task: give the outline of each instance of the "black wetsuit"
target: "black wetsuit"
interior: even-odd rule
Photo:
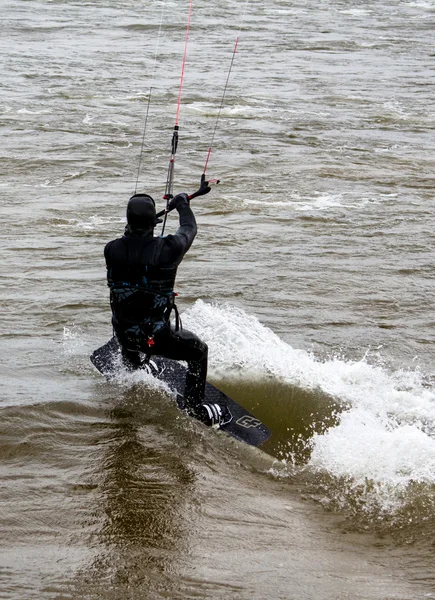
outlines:
[[[173,329],[169,321],[174,302],[173,290],[178,266],[195,238],[197,230],[195,218],[191,209],[186,203],[178,207],[180,226],[176,234],[161,238],[153,236],[153,229],[143,230],[131,230],[128,225],[124,236],[108,243],[104,251],[112,312],[112,323],[117,337],[121,345],[125,361],[132,366],[140,366],[139,351],[151,355],[158,355],[173,359],[187,361],[188,367],[184,396],[188,405],[193,408],[203,401],[207,369],[208,346],[190,331]]]

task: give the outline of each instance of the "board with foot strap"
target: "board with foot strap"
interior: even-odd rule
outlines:
[[[205,398],[199,414],[191,414],[182,394],[184,388],[186,372],[186,367],[178,362],[164,357],[153,356],[144,368],[155,377],[167,383],[169,387],[177,393],[177,401],[178,407],[199,420],[223,431],[240,441],[258,447],[270,437],[270,432],[262,422],[226,395],[207,381],[205,391]],[[108,343],[93,352],[90,358],[94,366],[109,380],[114,380],[122,365],[120,347],[117,340],[114,336]]]

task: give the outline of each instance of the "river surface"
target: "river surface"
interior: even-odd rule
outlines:
[[[179,270],[177,285],[184,326],[200,335],[210,346],[209,379],[264,421],[273,433],[261,453],[202,426],[178,411],[171,391],[144,373],[122,373],[109,384],[92,367],[88,355],[112,336],[103,251],[106,242],[122,234],[127,200],[136,189],[152,194],[161,209],[175,117],[189,3],[185,1],[81,0],[1,0],[0,83],[2,259],[1,324],[2,385],[0,431],[1,482],[0,599],[84,599],[391,600],[435,599],[435,261],[434,176],[435,152],[435,4],[433,0],[326,0],[219,2],[194,1],[180,116],[180,136],[175,169],[175,191],[196,191],[212,137],[237,35],[240,39],[215,135],[207,176],[222,180],[208,196],[193,201],[200,231]],[[152,95],[139,168],[148,96]],[[167,233],[177,230],[177,216],[169,216]]]

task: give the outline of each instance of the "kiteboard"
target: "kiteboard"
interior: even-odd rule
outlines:
[[[202,417],[190,412],[182,394],[184,388],[186,372],[186,367],[177,361],[158,356],[154,356],[142,367],[158,379],[163,381],[176,392],[177,404],[179,409],[204,422],[204,415],[209,417],[213,427],[225,432],[236,439],[253,446],[258,447],[270,437],[271,433],[262,422],[225,394],[210,383],[206,383]],[[110,341],[93,352],[90,358],[93,364],[109,381],[115,379],[121,365],[121,351],[117,340],[114,336]]]

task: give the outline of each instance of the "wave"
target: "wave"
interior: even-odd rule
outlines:
[[[183,318],[185,324],[209,344],[212,376],[222,381],[228,378],[261,382],[273,379],[302,390],[311,392],[317,403],[325,403],[325,398],[332,397],[335,401],[329,405],[329,416],[323,409],[323,424],[313,423],[313,428],[303,428],[312,435],[305,441],[310,450],[304,470],[312,475],[318,475],[324,491],[324,502],[326,506],[333,501],[340,509],[354,507],[357,498],[358,512],[365,515],[398,514],[411,504],[425,505],[424,515],[430,514],[435,483],[435,392],[419,369],[390,371],[382,364],[381,357],[373,357],[366,351],[358,362],[337,356],[322,361],[312,353],[297,349],[286,343],[254,317],[235,307],[210,305],[198,300]],[[279,398],[269,399],[271,409],[281,410],[288,429],[301,427],[298,423],[287,420],[285,408]],[[288,434],[287,456],[282,452],[281,462],[294,464],[294,439]],[[299,395],[299,399],[307,403],[307,396]],[[311,414],[314,421],[315,411],[311,406]]]
[[[420,370],[387,370],[380,355],[364,352],[360,360],[347,360],[343,355],[321,359],[313,353],[292,347],[252,315],[235,306],[210,304],[199,300],[183,314],[183,325],[201,337],[209,346],[209,379],[265,422],[272,431],[272,441],[263,449],[278,458],[271,474],[278,476],[301,476],[307,484],[315,486],[315,497],[326,507],[349,512],[361,523],[405,524],[412,516],[413,524],[433,518],[435,479],[435,392]],[[72,354],[81,361],[89,349],[81,330],[75,328],[64,330],[64,351],[70,363]],[[161,392],[171,395],[172,391],[146,373],[127,373],[120,368],[118,384],[127,387],[140,383],[160,388]]]

